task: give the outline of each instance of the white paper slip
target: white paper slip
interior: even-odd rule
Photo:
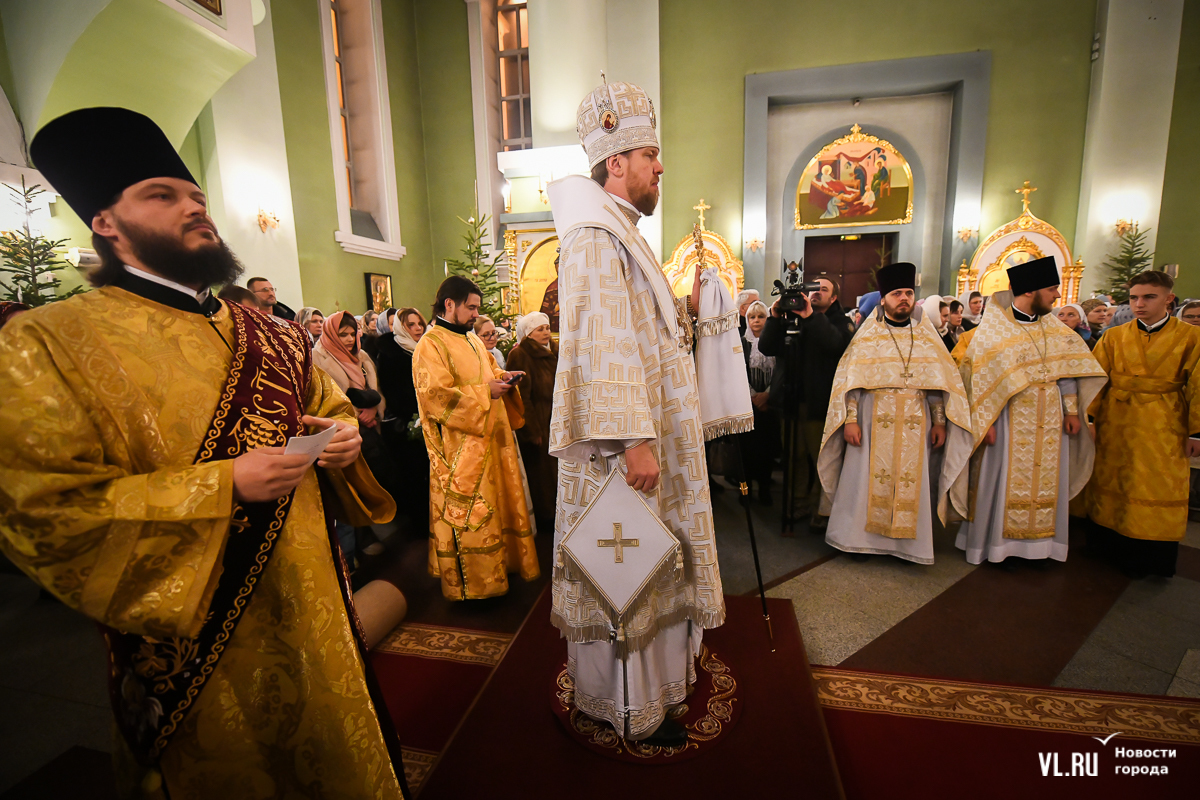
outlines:
[[[315,462],[330,442],[336,433],[338,425],[334,424],[317,434],[293,437],[287,441],[285,448],[285,455],[308,455],[310,465]]]

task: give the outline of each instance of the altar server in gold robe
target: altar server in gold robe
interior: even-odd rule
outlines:
[[[692,352],[693,326],[688,312],[675,297],[653,252],[637,228],[638,219],[655,211],[661,167],[653,104],[641,87],[616,81],[593,90],[578,107],[577,129],[592,171],[591,177],[571,176],[552,183],[547,188],[560,241],[560,346],[550,433],[550,454],[560,459],[555,548],[582,515],[609,474],[618,469],[682,545],[684,567],[650,586],[619,635],[601,595],[556,556],[551,620],[567,639],[568,668],[575,681],[575,706],[590,717],[608,721],[622,737],[671,747],[686,743],[686,731],[665,713],[683,701],[696,678],[695,663],[703,631],[721,625],[725,615],[709,492],[701,393]],[[736,343],[736,311],[730,309],[728,333]],[[753,420],[747,403],[746,418],[730,417],[725,425]],[[723,376],[709,377],[715,399]],[[748,399],[743,363],[736,374]],[[701,304],[698,280],[690,303]]]
[[[817,466],[831,517],[825,541],[837,549],[856,554],[884,554],[923,564],[933,564],[932,500],[939,476],[930,471],[931,451],[952,442],[940,469],[942,487],[953,483],[966,464],[971,428],[968,403],[960,375],[933,323],[915,305],[915,266],[906,262],[880,268],[877,278],[882,303],[862,325],[838,365]]]
[[[0,354],[0,550],[48,592],[101,624],[109,651],[110,688],[118,730],[116,771],[122,796],[147,798],[402,797],[404,782],[399,747],[371,679],[345,567],[326,521],[332,516],[361,526],[390,519],[396,509],[360,459],[355,411],[335,384],[312,364],[308,338],[298,326],[214,298],[209,286],[233,281],[242,270],[206,212],[205,197],[165,136],[149,118],[124,109],[98,108],[72,112],[45,125],[29,148],[35,164],[91,229],[102,263],[89,277],[96,290],[27,312],[4,329]],[[287,439],[333,425],[339,428],[313,469],[307,456],[284,454]]]
[[[507,593],[509,572],[518,572],[527,582],[540,576],[520,466],[518,446],[512,429],[523,426],[521,397],[510,382],[525,374],[501,370],[473,329],[481,301],[481,291],[470,279],[453,275],[440,285],[434,307],[434,323],[419,340],[413,354],[413,378],[431,470],[429,565],[430,575],[440,576],[443,596],[452,600],[482,599]]]
[[[1080,416],[1108,379],[1083,340],[1050,313],[1059,295],[1059,270],[1053,257],[1045,257],[1007,269],[1011,290],[994,293],[959,366],[970,401],[974,436],[968,446],[972,465],[953,486],[943,487],[954,510],[950,518],[965,519],[955,541],[970,563],[1003,562],[1007,558],[1066,560],[1068,548],[1068,502],[1084,488],[1092,472],[1094,449],[1091,433]]]
[[[1096,463],[1087,494],[1091,526],[1088,536],[1089,546],[1114,559],[1130,576],[1174,575],[1179,545],[1187,526],[1189,486],[1189,459],[1200,454],[1200,330],[1169,315],[1174,280],[1167,273],[1151,271],[1139,274],[1130,281],[1130,306],[1135,320],[1106,331],[1092,352],[1109,377],[1109,383],[1089,407],[1096,428]]]

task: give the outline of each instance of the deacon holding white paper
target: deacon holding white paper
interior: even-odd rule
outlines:
[[[656,208],[661,168],[653,104],[641,88],[628,83],[602,85],[587,96],[579,107],[577,129],[592,169],[592,177],[570,176],[547,187],[561,244],[559,287],[561,337],[550,436],[550,454],[560,459],[555,548],[552,621],[568,641],[568,668],[575,682],[575,705],[586,715],[609,722],[623,738],[665,746],[686,744],[687,731],[668,716],[671,707],[682,702],[696,677],[695,663],[703,630],[723,624],[725,613],[714,535],[704,448],[706,424],[732,431],[753,414],[747,401],[744,411],[727,411],[738,403],[703,402],[692,353],[695,319],[702,301],[699,277],[687,302],[675,299],[655,256],[635,225]],[[664,569],[632,602],[628,613],[620,616],[561,544],[593,503],[604,505],[599,491],[614,470],[619,470],[681,546],[679,569]],[[639,548],[650,543],[643,531],[607,529],[608,539],[640,539]],[[637,553],[630,545],[613,543],[603,552],[611,563],[619,551]],[[720,388],[724,377],[715,374],[705,380]],[[708,419],[709,409],[733,419]],[[729,325],[736,340],[736,308]]]

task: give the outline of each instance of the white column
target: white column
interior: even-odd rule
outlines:
[[[1100,0],[1097,15],[1098,57],[1093,62],[1074,253],[1088,265],[1080,291],[1084,298],[1103,283],[1099,264],[1118,246],[1113,224],[1119,219],[1135,219],[1143,230],[1150,229],[1148,240],[1151,249],[1156,238],[1165,168],[1184,0]]]
[[[201,120],[201,136],[210,206],[221,235],[246,267],[246,278],[259,275],[271,279],[280,301],[296,310],[304,305],[280,96],[270,5],[268,1],[265,19],[255,27],[256,58],[233,76],[213,97]],[[279,227],[262,231],[257,220],[259,208],[277,215]]]
[[[527,5],[530,31],[530,85],[534,148],[578,144],[576,129],[576,112],[582,98],[601,82],[600,73],[603,69],[616,81],[608,60],[608,4],[602,0],[529,0]],[[654,49],[657,55],[657,36]]]

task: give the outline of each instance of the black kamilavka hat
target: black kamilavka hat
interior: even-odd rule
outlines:
[[[163,132],[154,121],[140,113],[118,107],[96,107],[73,111],[51,121],[36,134],[30,146],[30,156],[34,165],[89,227],[98,212],[110,206],[125,188],[152,178],[177,178],[199,185]]]
[[[898,289],[916,289],[916,266],[908,262],[900,262],[882,267],[876,273],[877,283],[881,298]]]
[[[1055,258],[1051,256],[1046,256],[1007,268],[1011,291],[1015,296],[1062,284]]]

